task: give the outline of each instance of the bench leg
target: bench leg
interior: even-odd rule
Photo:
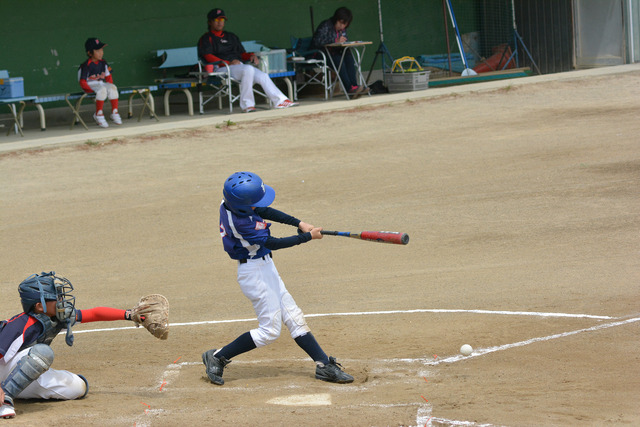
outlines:
[[[145,103],[149,108],[150,118],[155,118],[157,122],[159,119],[156,114],[155,111],[155,105],[154,98],[151,92],[152,91],[147,91],[147,94]]]
[[[43,107],[39,104],[34,104],[39,113],[40,123],[41,127],[41,131],[45,131],[46,129],[46,124],[45,113]]]
[[[193,104],[193,99],[191,94],[189,90],[185,88],[179,89],[184,93],[187,99],[187,103],[189,115],[192,116],[194,115]],[[168,89],[165,93],[164,98],[165,116],[170,116],[169,103],[169,97],[171,93],[174,89]]]
[[[164,95],[164,106],[165,116],[170,116],[170,106],[169,99],[170,95],[173,90],[174,89],[167,89]]]
[[[188,107],[189,115],[192,116],[194,115],[193,105],[193,101],[191,93],[188,89],[184,88],[186,89],[182,89],[186,96],[188,101]]]
[[[292,86],[291,79],[290,81],[289,77],[284,77],[284,80],[287,86],[289,95],[289,99],[293,101],[295,100],[296,96],[295,92]]]
[[[128,99],[128,109],[127,118],[132,118],[133,116],[132,102],[135,95],[135,91],[131,93]]]

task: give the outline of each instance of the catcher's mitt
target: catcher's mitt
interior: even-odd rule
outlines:
[[[169,304],[167,299],[163,295],[157,294],[151,294],[141,298],[136,306],[131,310],[131,318],[139,328],[141,324],[154,336],[159,339],[164,340],[168,339],[169,327],[168,317],[169,313]]]

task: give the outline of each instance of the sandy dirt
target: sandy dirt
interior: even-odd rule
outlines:
[[[198,129],[46,150],[5,154],[0,157],[1,247],[0,317],[7,318],[20,311],[16,286],[31,273],[53,270],[73,281],[79,309],[100,306],[130,308],[145,293],[163,293],[171,303],[171,334],[163,342],[123,321],[76,325],[76,344],[70,349],[61,337],[54,341],[55,367],[83,374],[91,382],[89,397],[76,401],[17,401],[17,417],[5,425],[246,425],[281,426],[552,425],[638,425],[640,385],[640,72],[621,75],[553,82],[390,105]],[[325,229],[403,231],[412,237],[407,247],[332,237],[273,253],[276,265],[322,346],[357,378],[352,385],[336,385],[314,380],[314,365],[284,331],[277,343],[237,357],[226,369],[223,388],[208,383],[200,353],[225,344],[256,325],[254,312],[235,281],[235,264],[224,254],[217,227],[223,179],[236,170],[254,170],[277,190],[275,207]],[[271,231],[282,238],[296,231],[276,223]],[[459,347],[467,342],[475,348],[471,358],[459,356]]]

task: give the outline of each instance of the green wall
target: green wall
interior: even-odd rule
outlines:
[[[78,91],[77,67],[85,59],[84,42],[89,36],[97,36],[106,42],[105,57],[112,67],[116,84],[120,86],[150,84],[162,74],[152,68],[159,63],[152,52],[157,49],[193,46],[206,30],[206,14],[213,7],[222,7],[228,16],[227,30],[234,32],[243,40],[258,40],[271,47],[286,48],[290,46],[289,36],[311,36],[310,6],[313,8],[315,26],[332,15],[337,6],[347,6],[354,12],[354,20],[349,30],[350,39],[374,41],[364,57],[363,70],[370,69],[379,40],[378,0],[335,1],[331,0],[256,0],[215,2],[196,0],[131,0],[93,1],[57,0],[53,1],[23,0],[18,1],[0,0],[2,23],[0,27],[0,69],[8,69],[11,77],[24,77],[26,95],[42,95]],[[442,6],[442,0],[411,0],[401,1],[381,0],[385,42],[393,57],[446,53]],[[474,31],[474,0],[453,0],[461,32]],[[451,46],[455,52],[455,40]],[[381,68],[379,60],[375,68]]]

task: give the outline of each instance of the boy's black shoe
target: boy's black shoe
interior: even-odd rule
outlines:
[[[325,381],[337,383],[349,383],[353,382],[354,378],[350,375],[342,371],[341,366],[334,357],[329,357],[329,363],[322,366],[317,365],[315,378]]]
[[[219,357],[214,356],[216,349],[211,350],[207,351],[202,354],[202,360],[206,367],[206,371],[207,375],[211,382],[217,385],[223,385],[224,381],[222,377],[224,368],[224,367],[231,362],[223,357],[217,358]]]

